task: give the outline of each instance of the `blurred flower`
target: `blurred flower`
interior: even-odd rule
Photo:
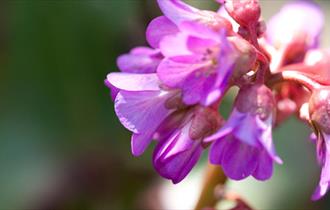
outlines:
[[[300,61],[309,49],[318,47],[319,43],[320,35],[324,25],[324,15],[320,7],[311,1],[305,1],[301,0],[299,1],[295,1],[285,5],[280,11],[279,13],[271,18],[267,25],[266,39],[274,46],[277,52],[272,55],[272,62],[270,67],[272,71],[277,71],[281,65],[290,64],[291,62]]]
[[[290,44],[291,42],[302,43],[308,48],[317,46],[319,42],[319,37],[321,32],[324,25],[324,16],[319,6],[315,4],[310,1],[304,1],[295,1],[285,5],[280,11],[277,15],[273,16],[272,18],[268,23],[267,34],[267,38],[274,46],[279,48],[284,46]]]

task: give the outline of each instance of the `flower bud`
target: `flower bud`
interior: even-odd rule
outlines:
[[[230,35],[233,33],[233,29],[232,25],[229,20],[214,12],[205,10],[200,11],[201,18],[197,20],[198,22],[203,24],[215,31],[220,31],[224,29],[227,31],[228,35]]]
[[[274,111],[275,104],[274,99],[272,92],[269,88],[264,85],[254,84],[256,85],[249,85],[242,87],[236,99],[235,104],[236,107],[238,111],[245,113],[249,112],[250,113],[256,115],[258,115],[262,120],[267,119],[269,115],[271,115]]]
[[[201,107],[197,107],[195,111],[194,118],[193,118],[191,126],[189,130],[189,135],[191,139],[199,139],[214,133],[224,122],[222,118],[218,113],[218,112],[210,108]]]
[[[253,25],[256,25],[260,17],[261,12],[259,2],[258,0],[225,0],[225,8],[232,18],[242,26],[247,28]]]
[[[310,118],[313,124],[316,128],[316,129],[326,133],[326,134],[330,134],[330,89],[328,86],[327,88],[323,88],[315,91],[314,92],[311,97],[309,102],[309,106]]]
[[[239,78],[253,69],[256,62],[256,57],[257,59],[255,48],[247,41],[237,36],[233,36],[235,37],[230,37],[228,38],[229,40],[233,45],[237,51],[238,53],[238,57],[235,63],[235,65],[233,73],[233,77],[235,78]]]

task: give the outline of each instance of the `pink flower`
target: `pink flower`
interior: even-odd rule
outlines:
[[[271,92],[266,86],[260,85],[251,85],[241,89],[235,101],[235,107],[225,125],[217,132],[204,141],[213,143],[210,150],[210,163],[221,165],[226,175],[230,178],[236,180],[241,180],[251,175],[259,180],[265,180],[271,177],[273,169],[273,162],[282,163],[281,159],[276,155],[272,140],[272,129],[274,110],[274,100]]]

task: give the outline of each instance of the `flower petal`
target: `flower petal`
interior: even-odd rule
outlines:
[[[326,133],[323,138],[323,139],[325,142],[325,144],[323,145],[326,152],[325,157],[323,157],[324,161],[322,167],[321,175],[319,183],[315,191],[312,196],[312,200],[317,200],[321,198],[326,194],[329,189],[330,185],[330,135],[326,135]]]
[[[224,140],[231,141],[227,146],[226,150],[223,156],[222,163],[222,167],[226,175],[230,178],[236,180],[241,180],[247,177],[252,174],[252,172],[256,169],[258,161],[258,156],[257,151],[255,148],[243,143],[242,143],[238,140],[232,137],[228,137]]]
[[[154,130],[151,130],[151,129],[141,134],[139,134],[133,133],[131,139],[131,149],[132,153],[134,156],[138,156],[142,155],[150,143],[151,143]]]
[[[193,36],[189,36],[187,40],[187,46],[190,51],[194,53],[201,54],[207,53],[207,50],[213,47],[217,44],[217,42],[211,39],[206,39]]]
[[[182,130],[178,129],[168,140],[163,141],[158,144],[154,152],[153,160],[154,166],[160,175],[168,179],[171,179],[175,184],[179,182],[188,174],[199,159],[202,151],[203,150],[198,140],[191,140],[189,137],[189,125],[186,125]]]
[[[126,91],[120,91],[117,96],[115,102],[115,111],[121,123],[129,130],[135,133],[143,134],[147,131],[152,130],[153,134],[157,128],[160,124],[171,112],[171,110],[168,110],[165,106],[165,102],[172,94],[161,91],[142,91],[138,92]]]
[[[165,16],[161,16],[152,20],[149,24],[146,31],[146,35],[148,43],[154,48],[159,48],[159,46],[160,40],[166,36],[175,34],[179,31],[176,25],[172,22],[166,17]]]
[[[121,55],[117,59],[117,65],[122,72],[139,73],[153,73],[156,71],[157,67],[161,60],[162,56],[159,51],[160,50],[154,50],[150,48],[144,47],[137,47],[130,51],[130,53]]]
[[[178,25],[180,22],[188,20],[194,20],[198,18],[198,15],[196,18],[196,14],[197,14],[199,10],[187,4],[180,0],[157,0],[159,6],[164,15],[168,18],[173,22]]]
[[[221,139],[216,140],[212,145],[210,150],[209,159],[212,164],[221,165],[222,163],[223,157],[227,149],[227,145],[231,143],[223,138],[219,138]]]
[[[136,74],[130,73],[114,72],[107,75],[107,82],[112,86],[120,90],[135,91],[160,90],[159,85],[160,83],[158,78],[156,74]]]
[[[187,41],[188,35],[183,33],[176,33],[178,34],[170,35],[166,36],[160,41],[159,46],[160,49],[162,54],[166,57],[170,57],[180,55],[190,55],[192,54],[187,47]]]
[[[183,99],[184,103],[188,105],[192,105],[198,103],[200,103],[204,105],[209,93],[211,88],[213,85],[215,81],[215,75],[204,75],[203,70],[204,69],[199,69],[201,70],[197,70],[189,75],[185,80],[183,86]]]
[[[213,29],[202,23],[195,21],[184,21],[178,25],[179,29],[186,34],[189,34],[190,36],[194,36],[206,39],[212,39],[210,40],[220,41],[220,39],[219,32],[214,31]],[[224,29],[220,30],[226,31],[225,27]]]
[[[171,59],[164,59],[160,64],[157,70],[157,74],[160,80],[167,86],[175,88],[182,87],[184,81],[189,74],[204,66],[206,64],[205,63],[195,61],[197,60],[195,56],[180,56],[180,59],[177,61],[182,61],[184,57],[184,62],[177,62],[175,58],[175,57]]]
[[[106,86],[110,89],[110,94],[113,101],[114,101],[116,97],[120,90],[121,89],[119,89],[114,86],[106,79],[104,82]]]
[[[263,130],[258,138],[259,141],[262,145],[268,154],[273,160],[279,164],[282,164],[283,162],[279,156],[276,153],[272,138],[272,116],[268,116],[270,117],[264,121],[260,120],[262,119],[257,118],[257,127],[262,128],[263,128]]]
[[[252,176],[258,180],[259,180],[263,181],[268,179],[272,176],[273,170],[273,161],[272,159],[266,151],[260,151],[259,153],[258,163],[257,167],[253,173]]]

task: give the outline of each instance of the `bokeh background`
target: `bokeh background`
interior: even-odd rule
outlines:
[[[9,210],[24,209],[39,210],[96,210],[119,209],[189,209],[194,203],[199,193],[203,170],[208,157],[203,158],[187,179],[180,184],[174,185],[169,181],[160,178],[153,169],[151,164],[152,146],[141,158],[134,158],[130,153],[130,134],[120,125],[113,111],[113,105],[103,81],[109,72],[116,71],[116,57],[137,45],[146,45],[144,32],[149,20],[161,14],[154,0],[9,0],[0,2],[0,170],[0,209]],[[252,179],[239,182],[228,182],[229,191],[238,193],[257,209],[330,209],[330,195],[317,202],[311,202],[309,198],[318,182],[319,172],[314,153],[314,145],[308,141],[309,128],[295,119],[291,118],[273,133],[277,149],[285,164],[281,166],[276,166],[273,178],[266,182],[258,182]],[[286,1],[274,0],[262,0],[263,15],[266,20],[280,8]],[[329,14],[330,2],[318,0],[327,15],[323,46],[330,48],[329,31]],[[211,0],[192,0],[188,2],[200,8],[216,9],[217,5]],[[229,113],[232,96],[228,96],[221,110],[225,115]]]

